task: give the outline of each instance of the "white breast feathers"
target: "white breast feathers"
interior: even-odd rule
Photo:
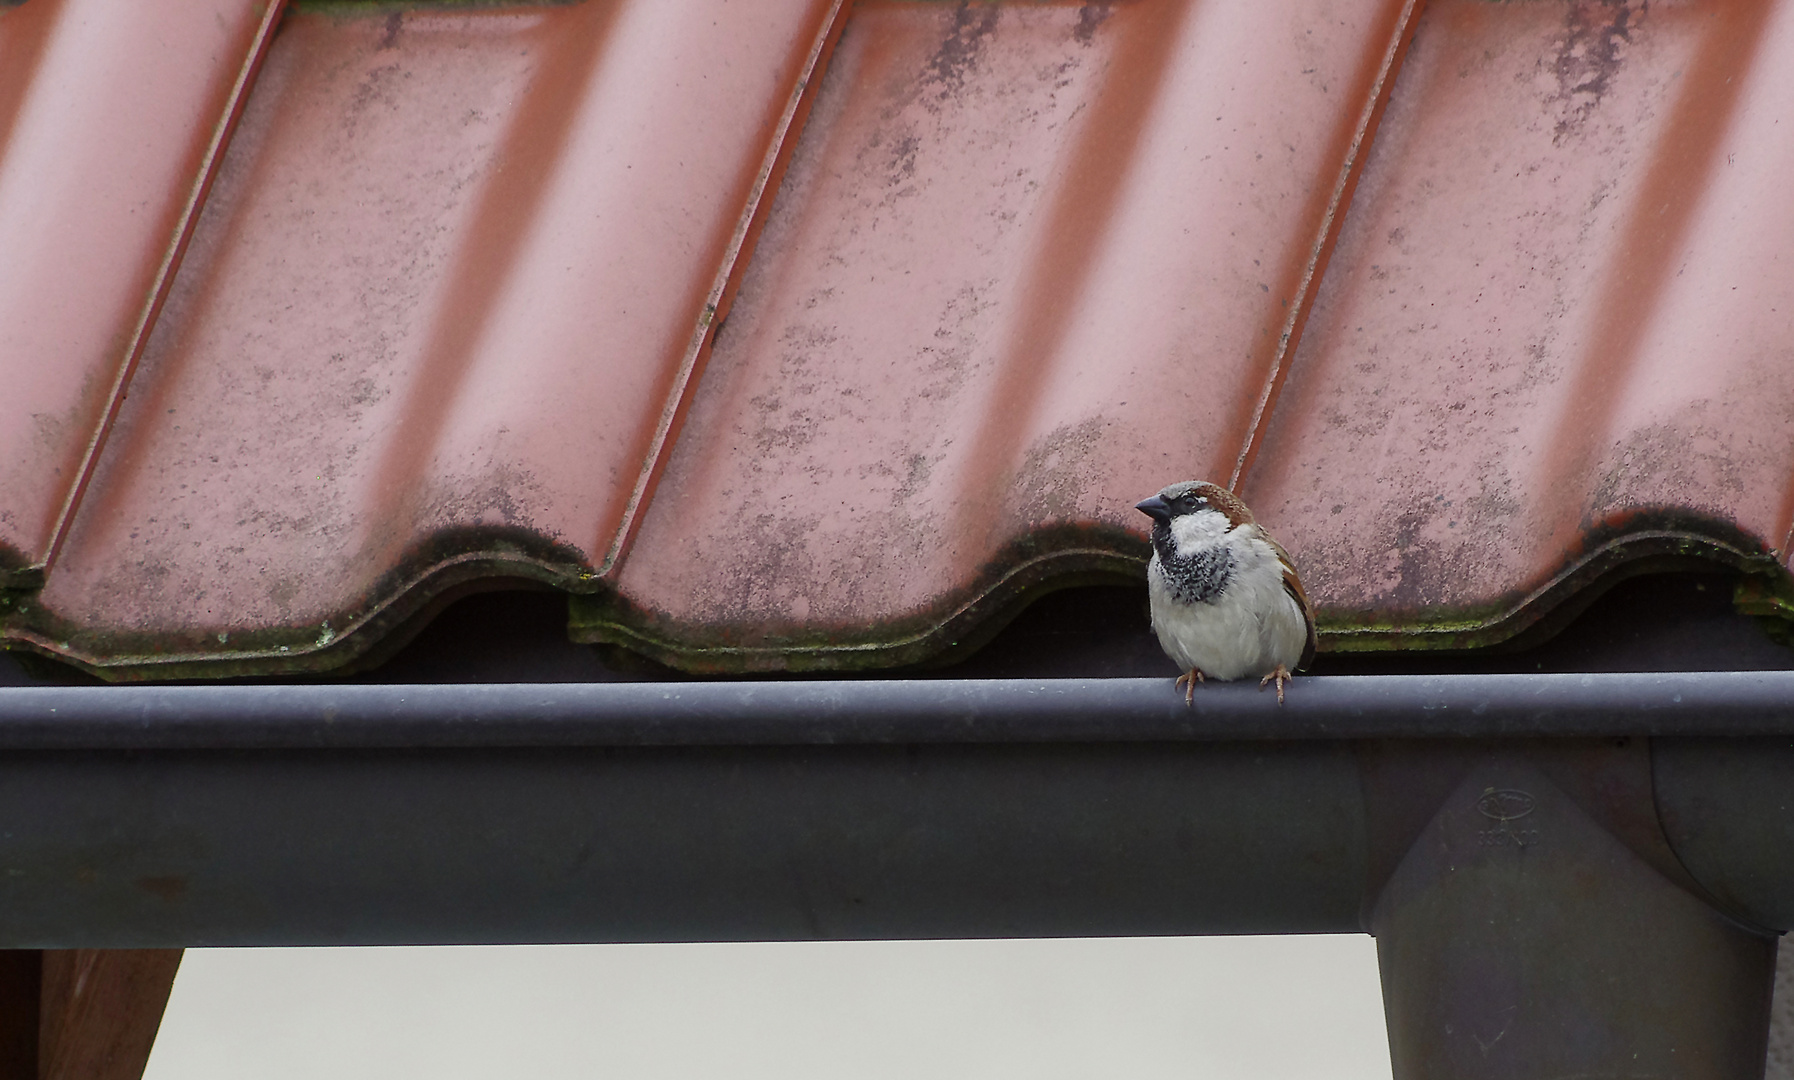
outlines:
[[[1216,512],[1180,516],[1171,523],[1175,554],[1169,567],[1155,551],[1148,568],[1152,625],[1164,650],[1181,668],[1198,670],[1207,678],[1227,680],[1268,675],[1280,665],[1293,671],[1304,653],[1308,627],[1301,607],[1285,588],[1283,563],[1255,523],[1228,529],[1226,519]]]

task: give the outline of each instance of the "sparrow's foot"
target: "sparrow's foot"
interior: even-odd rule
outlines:
[[[1280,705],[1284,702],[1284,685],[1295,677],[1281,662],[1273,671],[1261,679],[1260,688],[1274,681],[1276,685],[1277,700]]]
[[[1193,706],[1194,686],[1199,682],[1205,681],[1204,674],[1198,669],[1192,668],[1184,674],[1179,676],[1174,684],[1174,688],[1185,688],[1186,706]]]

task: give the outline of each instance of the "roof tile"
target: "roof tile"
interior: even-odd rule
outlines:
[[[0,584],[39,582],[63,534],[162,297],[254,68],[275,24],[274,12],[251,0],[138,0],[124,6],[97,0],[34,0],[0,15],[0,253],[0,350],[6,393],[0,397]]]
[[[1147,3],[1111,7],[860,4],[842,37],[792,168],[695,398],[690,420],[616,584],[626,602],[582,608],[581,633],[634,645],[686,665],[786,666],[796,653],[888,662],[937,650],[1006,598],[1062,574],[1139,572],[1136,501],[1175,477],[1228,475],[1280,348],[1401,8],[1284,1],[1246,5]]]
[[[1302,555],[1310,592],[1331,617],[1335,648],[1360,635],[1363,645],[1474,644],[1509,632],[1546,605],[1534,603],[1626,558],[1684,552],[1749,566],[1788,534],[1794,459],[1794,259],[1794,222],[1772,176],[1794,176],[1794,135],[1782,121],[1794,106],[1794,72],[1769,58],[1794,55],[1794,19],[1765,5],[1498,5],[1442,0],[1426,10],[1246,495]]]
[[[472,576],[521,575],[582,588],[615,547],[637,479],[652,467],[659,420],[676,405],[727,268],[836,5],[824,0],[730,7],[643,0],[514,11],[290,14],[273,48],[166,312],[156,327],[134,394],[61,562],[40,597],[37,638],[70,655],[110,663],[277,662],[385,624],[438,588]]]
[[[0,404],[0,536],[12,568],[5,638],[124,678],[329,668],[353,660],[430,599],[459,584],[526,576],[575,593],[572,632],[702,670],[891,665],[964,649],[1040,589],[1138,574],[1144,548],[1136,498],[1195,474],[1236,484],[1302,563],[1329,648],[1464,647],[1500,640],[1615,575],[1698,558],[1770,575],[1752,603],[1776,611],[1794,505],[1794,228],[1781,189],[1794,169],[1794,15],[1768,3],[1435,3],[1147,0],[1111,5],[597,0],[545,8],[303,7],[285,17],[181,262],[181,197],[203,191],[232,112],[228,74],[252,72],[260,48],[241,8],[225,48],[184,15],[154,24],[205,54],[205,83],[101,36],[58,53],[49,28],[82,0],[33,0],[0,16],[0,56],[38,55],[0,78],[0,234],[23,238],[0,299],[0,365],[24,393]],[[83,109],[68,141],[28,137],[43,110]],[[79,507],[40,591],[30,573],[50,561],[61,506]],[[115,425],[105,419],[138,344],[148,343]],[[117,107],[131,63],[163,72]],[[159,318],[156,267],[180,265]],[[80,461],[111,430],[84,496]]]

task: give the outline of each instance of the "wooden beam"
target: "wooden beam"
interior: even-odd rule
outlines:
[[[83,950],[0,950],[0,1080],[141,1080],[181,960],[182,950]]]
[[[37,1080],[38,1045],[39,1039],[42,953],[36,950],[0,950],[0,1080]]]

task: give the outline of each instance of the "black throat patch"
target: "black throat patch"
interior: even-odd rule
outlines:
[[[1221,544],[1213,544],[1186,554],[1177,554],[1168,522],[1160,521],[1154,524],[1151,539],[1173,599],[1190,603],[1210,602],[1226,587],[1234,572],[1234,558],[1230,548]]]

